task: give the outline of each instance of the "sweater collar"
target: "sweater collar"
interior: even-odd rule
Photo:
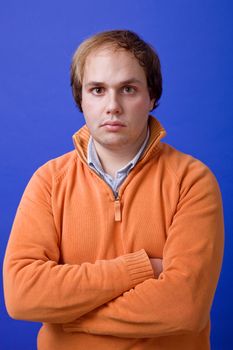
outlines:
[[[158,150],[160,140],[166,135],[166,131],[165,130],[157,119],[151,116],[149,116],[149,120],[150,136],[148,143],[148,144],[142,157],[142,159],[147,159],[154,155]],[[73,140],[75,148],[77,151],[81,159],[86,163],[87,163],[87,158],[88,144],[90,136],[90,134],[89,130],[85,124],[84,126],[77,131],[73,136]]]

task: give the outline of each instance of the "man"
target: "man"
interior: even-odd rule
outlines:
[[[180,152],[159,140],[166,135],[158,120],[148,115],[156,107],[162,91],[162,83],[159,59],[154,50],[134,33],[129,31],[111,31],[98,34],[83,42],[74,55],[71,72],[71,81],[74,98],[85,118],[87,124],[74,135],[75,150],[49,162],[36,171],[26,189],[18,209],[8,244],[4,265],[4,285],[7,310],[13,318],[44,322],[38,336],[38,350],[85,349],[128,349],[209,350],[210,310],[221,267],[223,248],[223,224],[221,198],[216,180],[208,168],[199,161]]]

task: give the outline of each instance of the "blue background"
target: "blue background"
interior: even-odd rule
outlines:
[[[164,91],[160,106],[155,113],[167,130],[168,134],[166,141],[177,148],[198,158],[207,164],[217,177],[222,191],[224,206],[226,235],[224,264],[212,311],[212,349],[221,350],[232,349],[232,325],[233,305],[232,260],[231,253],[233,248],[232,229],[233,199],[232,162],[233,157],[232,126],[233,96],[232,92],[233,72],[233,1],[200,0],[192,1],[181,0],[159,1],[147,0],[89,1],[64,1],[54,0],[26,1],[0,0],[0,128],[1,132],[0,141],[0,263],[2,263],[6,246],[15,212],[23,191],[33,172],[43,163],[72,149],[71,135],[85,122],[76,108],[72,99],[69,83],[69,71],[72,54],[81,41],[95,32],[110,29],[126,28],[136,31],[156,48],[161,58],[164,81]],[[1,281],[0,290],[0,350],[29,350],[36,349],[36,334],[40,324],[11,320],[5,310]]]

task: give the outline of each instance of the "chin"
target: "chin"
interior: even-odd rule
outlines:
[[[126,145],[129,143],[125,140],[120,140],[116,141],[111,141],[107,142],[109,141],[103,142],[102,140],[101,144],[103,147],[111,149],[118,149],[125,145]]]

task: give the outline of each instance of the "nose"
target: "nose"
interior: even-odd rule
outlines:
[[[106,111],[106,113],[109,115],[120,115],[122,112],[122,108],[118,97],[116,93],[117,92],[113,92],[109,93],[107,104]]]

